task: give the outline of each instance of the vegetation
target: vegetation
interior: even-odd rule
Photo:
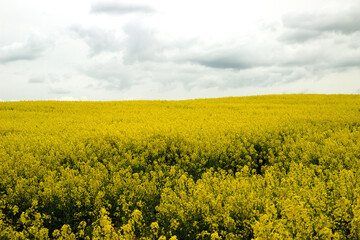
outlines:
[[[67,102],[1,102],[0,107],[0,239],[226,239],[360,239],[360,95],[277,95],[266,96],[178,101]]]

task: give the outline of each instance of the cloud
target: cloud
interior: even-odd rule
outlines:
[[[71,77],[71,75],[67,74],[56,74],[50,73],[44,74],[44,73],[41,75],[35,75],[31,77],[28,79],[28,83],[33,84],[43,83],[47,85],[52,84],[60,84],[66,82],[68,82]]]
[[[125,24],[122,30],[126,37],[124,37],[121,43],[121,49],[123,61],[126,64],[135,64],[143,62],[165,62],[184,61],[184,54],[191,51],[192,47],[196,47],[199,42],[194,39],[182,39],[178,38],[176,39],[166,38],[166,34],[162,34],[155,29],[147,27],[142,22],[136,21]]]
[[[139,69],[135,66],[129,66],[123,64],[121,58],[114,56],[107,59],[95,59],[91,62],[85,65],[80,67],[79,71],[87,76],[97,80],[99,88],[104,88],[110,90],[116,89],[117,90],[122,90],[127,89],[139,83],[144,73],[144,69]]]
[[[44,83],[45,81],[46,80],[42,77],[33,77],[29,79],[28,82],[31,83]]]
[[[49,42],[39,38],[35,36],[30,36],[26,41],[22,42],[15,42],[11,44],[0,47],[0,64],[4,64],[17,61],[26,60],[33,60],[39,58],[44,51],[50,46]]]
[[[219,51],[211,52],[211,50],[206,54],[201,54],[198,56],[190,57],[189,60],[190,62],[194,63],[211,68],[222,69],[235,69],[240,70],[252,68],[261,65],[261,63],[256,61],[250,56],[244,56],[247,55],[240,52],[236,53],[237,52],[230,53],[227,49],[223,51]],[[235,52],[238,49],[234,49]]]
[[[351,8],[344,11],[340,11],[332,13],[306,13],[294,15],[288,15],[284,17],[283,22],[286,27],[291,28],[305,29],[319,31],[328,31],[339,32],[345,34],[349,34],[360,30],[360,24],[359,26],[360,18],[360,5]]]
[[[335,55],[335,53],[334,52],[334,57],[332,62],[331,63],[332,67],[337,68],[347,68],[354,67],[359,68],[360,66],[360,49],[347,49],[345,52],[345,49],[341,55],[339,54]]]
[[[360,65],[360,48],[352,45],[353,38],[360,41],[360,35],[342,36],[336,35],[326,38],[320,38],[315,41],[307,42],[293,46],[286,46],[279,50],[277,54],[277,61],[275,61],[276,65],[287,67],[305,67],[309,69],[313,69],[315,74],[316,73],[335,71],[346,68],[359,67]]]
[[[276,85],[283,83],[287,83],[296,81],[306,77],[310,75],[309,71],[303,68],[299,67],[294,68],[280,67],[258,67],[260,68],[246,69],[239,71],[233,71],[229,69],[225,70],[215,69],[204,69],[201,74],[194,76],[194,81],[188,83],[184,83],[187,85],[186,89],[197,88],[216,88],[222,90],[236,89],[240,88],[251,87],[266,87]]]
[[[196,46],[197,50],[191,51],[191,50],[185,53],[184,60],[196,64],[210,68],[219,69],[227,69],[242,70],[249,69],[257,67],[264,67],[269,66],[274,63],[273,56],[273,49],[270,47],[265,47],[261,46],[256,43],[241,43],[236,41],[219,43],[201,47],[202,46]],[[194,43],[197,44],[202,44],[200,43]]]
[[[350,35],[338,34],[334,32],[323,33],[316,30],[298,29],[279,29],[275,31],[258,33],[251,41],[232,39],[225,41],[210,42],[198,40],[163,38],[165,34],[160,34],[157,30],[149,28],[140,22],[130,22],[123,27],[124,38],[116,38],[120,33],[115,30],[111,32],[98,29],[86,28],[82,36],[93,52],[106,52],[108,53],[94,58],[90,58],[88,62],[79,68],[80,72],[96,81],[90,88],[113,90],[126,90],[149,84],[155,84],[161,88],[170,89],[178,84],[183,86],[185,90],[210,88],[225,90],[252,87],[264,87],[293,82],[311,77],[315,79],[332,72],[336,72],[351,67],[357,67],[360,59],[359,45],[354,38],[359,38],[360,34],[354,33]],[[103,46],[97,44],[107,32],[112,37],[107,37],[110,43]],[[284,44],[285,37],[284,33],[288,34],[286,41],[299,43],[301,44]],[[324,39],[316,36],[320,34],[324,34]],[[284,39],[279,42],[279,33]],[[90,32],[100,32],[97,34],[87,34]],[[318,41],[309,41],[315,37]],[[114,47],[106,48],[114,43]]]
[[[70,29],[74,33],[87,44],[90,49],[90,56],[93,57],[101,53],[105,52],[113,54],[117,54],[121,52],[123,55],[123,59],[126,64],[132,64],[137,62],[150,61],[160,61],[163,56],[162,54],[165,43],[159,40],[156,36],[156,32],[154,30],[144,27],[141,23],[135,22],[126,24],[123,28],[123,33],[119,33],[117,30],[109,31],[93,27],[86,28],[81,26],[71,26]],[[126,34],[121,39],[116,36]]]
[[[223,55],[219,55],[217,56],[210,56],[210,58],[205,57],[201,58],[196,58],[192,60],[192,61],[204,66],[206,66],[212,68],[220,68],[228,69],[226,68],[239,69],[247,69],[253,67],[253,65],[246,61],[246,59],[242,60],[236,56]]]
[[[123,44],[124,62],[128,64],[139,62],[148,61],[160,61],[165,59],[163,53],[166,47],[168,49],[167,43],[163,42],[156,37],[156,32],[151,29],[143,27],[140,23],[131,23],[124,26],[123,30],[127,36]]]
[[[61,87],[58,87],[52,86],[50,87],[49,88],[49,93],[54,94],[69,94],[72,92],[68,90]]]
[[[194,45],[197,41],[191,40],[178,39],[174,40],[162,39],[158,36],[158,32],[154,29],[144,26],[144,24],[138,21],[134,21],[126,24],[122,29],[122,32],[117,29],[109,30],[93,27],[72,26],[68,29],[87,44],[90,50],[90,56],[93,57],[105,52],[109,55],[118,56],[120,54],[124,64],[135,64],[141,62],[154,62],[173,61],[179,56],[179,52],[182,52]]]
[[[279,38],[280,41],[287,43],[303,43],[315,38],[319,37],[322,34],[319,32],[314,30],[300,29],[289,29],[281,34]]]
[[[272,43],[265,47],[258,43],[220,42],[213,44],[204,44],[194,41],[184,45],[179,44],[175,41],[171,42],[162,41],[156,36],[156,32],[138,25],[127,25],[124,31],[127,35],[123,42],[121,51],[112,53],[106,57],[92,59],[92,63],[82,68],[81,72],[90,77],[97,80],[99,84],[97,86],[101,88],[121,90],[128,89],[134,86],[151,82],[167,88],[176,83],[181,83],[187,91],[195,88],[208,89],[206,88],[227,89],[254,86],[268,86],[279,83],[296,81],[314,73],[313,69],[320,65],[320,69],[325,68],[320,64],[326,56],[307,46],[303,48],[287,50]]]
[[[94,56],[99,54],[103,52],[109,52],[116,51],[120,49],[120,40],[116,37],[114,33],[98,28],[93,28],[95,27],[88,28],[74,25],[70,27],[70,30],[76,34],[76,36],[80,38],[85,41],[85,43],[89,46],[90,50],[90,56]]]
[[[121,15],[133,13],[152,13],[156,11],[152,8],[146,5],[141,5],[125,4],[112,1],[110,2],[99,2],[91,6],[91,13],[99,13],[113,15]]]
[[[282,21],[285,30],[280,37],[279,40],[289,43],[301,43],[324,36],[325,33],[335,33],[347,35],[355,33],[360,31],[360,5],[357,5],[350,8],[336,11],[337,12],[320,12],[294,13],[283,16]]]

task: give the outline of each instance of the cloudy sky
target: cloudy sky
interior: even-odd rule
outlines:
[[[360,2],[356,0],[315,0],[311,1],[279,0],[257,0],[249,1],[227,0],[216,1],[190,0],[175,1],[157,0],[146,1],[122,0],[103,1],[73,0],[54,1],[44,0],[1,0],[0,8],[0,100],[113,100],[136,99],[180,99],[290,93],[360,93]]]

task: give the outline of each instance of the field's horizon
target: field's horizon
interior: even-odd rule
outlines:
[[[212,97],[197,98],[175,99],[132,99],[110,100],[80,100],[78,99],[74,100],[54,99],[32,100],[10,100],[6,101],[1,99],[0,103],[13,102],[133,102],[150,101],[148,102],[155,101],[153,102],[160,101],[165,101],[174,102],[179,101],[179,102],[183,101],[202,100],[213,100],[217,99],[238,98],[249,98],[264,97],[287,96],[299,96],[303,95],[316,96],[359,96],[360,94],[360,93],[287,93],[283,94],[264,94],[254,95],[234,96]]]

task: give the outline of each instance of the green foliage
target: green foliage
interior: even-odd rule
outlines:
[[[145,240],[172,239],[360,239],[360,97],[356,95],[283,95],[271,96],[180,101],[88,102],[0,102],[0,239],[140,239]]]

